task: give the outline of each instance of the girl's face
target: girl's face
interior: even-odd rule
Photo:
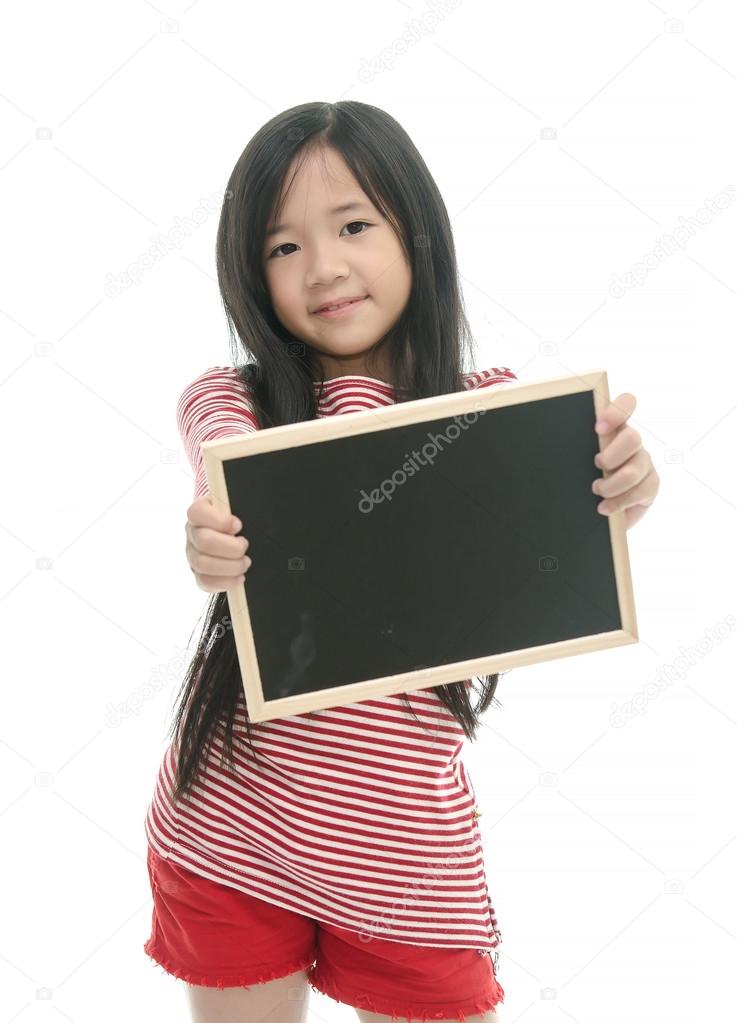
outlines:
[[[317,351],[327,379],[350,373],[369,375],[366,356],[399,318],[408,301],[411,288],[411,270],[395,231],[365,195],[340,154],[331,148],[312,153],[297,174],[277,225],[270,223],[269,228],[280,228],[265,238],[263,255],[267,285],[277,318],[294,335]],[[347,313],[333,318],[320,316],[315,310],[326,303],[337,303],[356,296],[367,296]],[[356,202],[357,207],[333,213],[336,207]]]

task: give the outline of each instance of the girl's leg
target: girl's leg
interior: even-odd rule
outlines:
[[[392,1023],[392,1017],[388,1015],[379,1014],[358,1009],[356,1009],[360,1023]],[[499,1023],[499,1019],[495,1011],[490,1010],[485,1013],[466,1016],[466,1023]]]
[[[221,989],[197,985],[185,984],[193,1023],[245,1023],[251,1021],[262,1023],[306,1023],[310,988],[307,979],[307,971],[303,970],[281,978],[249,987],[229,987]]]

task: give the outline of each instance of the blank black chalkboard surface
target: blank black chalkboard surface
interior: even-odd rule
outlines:
[[[594,421],[610,400],[605,370],[539,381],[510,383],[271,428],[201,444],[210,493],[242,521],[252,563],[242,584],[227,593],[249,719],[262,721],[463,680],[524,665],[632,643],[638,640],[623,511],[601,516],[590,483],[600,473],[592,460],[608,441],[594,432]]]

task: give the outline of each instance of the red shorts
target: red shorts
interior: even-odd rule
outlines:
[[[317,921],[197,875],[171,861],[161,858],[148,846],[148,869],[154,903],[151,934],[143,949],[166,972],[192,984],[212,987],[251,986],[307,969],[312,988],[342,1003],[377,1013],[420,1020],[445,1019],[459,1020],[491,1010],[504,999],[504,991],[496,979],[490,953],[474,949],[417,946],[373,937],[367,942],[353,931]]]

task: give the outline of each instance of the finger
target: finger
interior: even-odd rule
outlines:
[[[597,479],[592,487],[593,492],[605,498],[610,498],[622,494],[638,485],[648,475],[652,467],[651,457],[644,448],[640,448],[637,452],[615,471],[611,475]]]
[[[612,471],[622,465],[642,447],[642,438],[638,431],[630,426],[625,426],[620,431],[607,445],[604,449],[597,454],[594,461],[597,466],[608,471]]]
[[[597,418],[595,426],[596,432],[601,434],[612,433],[625,422],[633,412],[636,406],[636,396],[626,391],[608,404]]]
[[[610,514],[630,508],[636,505],[650,506],[657,495],[660,485],[660,479],[654,468],[642,481],[633,488],[621,494],[600,502],[597,506],[597,511],[603,514]]]
[[[243,528],[241,523],[225,506],[215,502],[213,495],[208,494],[192,503],[187,510],[187,521],[196,526],[205,526],[225,532],[238,532]]]
[[[188,523],[186,528],[187,532],[188,559],[190,546],[195,552],[223,559],[236,559],[242,556],[250,545],[248,539],[242,536],[234,536],[203,526],[195,527]]]
[[[210,576],[230,579],[234,576],[245,573],[250,566],[252,560],[246,555],[234,559],[214,557],[195,551],[189,559],[192,570],[198,576]]]
[[[231,578],[229,577],[207,576],[198,576],[197,581],[198,587],[206,592],[221,592],[242,586],[245,580],[240,577]]]

